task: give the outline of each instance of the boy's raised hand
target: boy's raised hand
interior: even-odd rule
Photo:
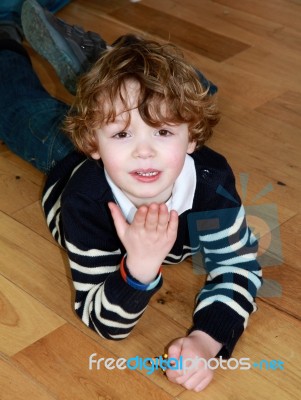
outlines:
[[[173,341],[168,350],[168,357],[179,360],[182,355],[183,369],[167,369],[166,374],[167,378],[172,382],[182,385],[184,388],[198,392],[204,389],[211,381],[213,377],[213,370],[206,368],[206,364],[200,360],[202,359],[207,361],[211,358],[215,357],[222,347],[222,344],[213,339],[213,338],[204,332],[200,331],[194,331],[187,336]]]
[[[132,276],[142,283],[147,284],[154,280],[162,263],[174,244],[177,236],[178,220],[177,212],[173,210],[169,213],[166,205],[153,203],[148,206],[143,205],[139,207],[131,224],[127,223],[119,207],[114,203],[110,201],[109,206],[113,219],[117,233],[127,252],[127,266]]]

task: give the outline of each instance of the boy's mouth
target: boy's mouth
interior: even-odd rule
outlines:
[[[157,171],[147,172],[137,171],[136,173],[140,176],[156,176],[159,172]]]
[[[138,169],[140,170],[135,170],[131,172],[131,175],[135,177],[136,179],[141,180],[148,181],[152,181],[159,177],[160,173],[160,171],[159,170],[149,169]]]

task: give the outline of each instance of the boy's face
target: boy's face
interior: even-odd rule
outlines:
[[[156,128],[147,125],[142,119],[137,109],[137,105],[139,90],[139,84],[134,81],[127,81],[125,85],[125,93],[121,93],[129,100],[131,122],[125,129],[128,113],[124,111],[120,100],[120,109],[114,122],[104,125],[97,132],[96,138],[99,150],[91,155],[95,159],[101,158],[108,174],[112,180],[132,202],[137,207],[154,203],[165,203],[171,195],[173,186],[183,167],[186,153],[192,153],[195,148],[195,142],[189,142],[188,124],[184,123],[179,125],[166,125]]]

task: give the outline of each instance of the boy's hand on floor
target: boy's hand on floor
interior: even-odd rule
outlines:
[[[206,388],[213,378],[213,370],[207,368],[204,362],[198,361],[198,358],[208,360],[215,357],[222,347],[222,344],[216,341],[210,336],[204,332],[200,331],[193,331],[189,336],[175,340],[170,346],[168,350],[168,358],[174,358],[179,360],[182,355],[182,359],[183,369],[176,370],[172,369],[167,369],[166,374],[167,378],[172,382],[182,385],[185,389],[192,390],[199,392]]]
[[[166,205],[153,203],[148,206],[143,206],[139,207],[131,224],[127,223],[119,207],[114,203],[109,202],[109,206],[114,222],[117,233],[127,252],[127,266],[132,276],[142,283],[146,284],[150,282],[155,278],[162,263],[174,244],[177,236],[178,220],[177,212],[173,210],[169,213]]]

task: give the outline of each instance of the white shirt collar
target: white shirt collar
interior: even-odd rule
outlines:
[[[186,154],[184,165],[180,174],[176,180],[173,188],[171,197],[166,203],[169,211],[176,210],[179,215],[192,208],[193,200],[196,187],[196,172],[193,158]],[[137,210],[135,206],[115,184],[109,176],[105,169],[105,175],[108,183],[113,193],[115,199],[122,211],[127,221],[131,223]]]

